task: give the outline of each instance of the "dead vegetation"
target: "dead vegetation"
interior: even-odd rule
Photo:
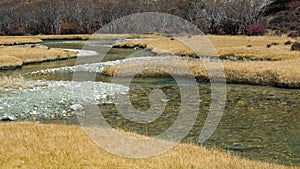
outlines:
[[[42,41],[42,40],[36,37],[30,36],[0,36],[0,46],[2,45],[6,46],[21,45],[28,44],[32,44],[41,43]]]
[[[0,48],[0,69],[14,69],[20,67],[24,64],[35,63],[64,59],[72,58],[76,57],[76,53],[74,52],[67,51],[60,49],[37,48],[26,47],[14,46],[3,46],[1,47]]]
[[[21,67],[23,64],[23,63],[22,59],[18,58],[14,56],[7,55],[3,55],[1,56],[0,57],[0,69],[13,69]]]
[[[144,39],[144,38],[132,40],[121,42],[115,45],[116,47],[129,46],[139,45],[141,46],[146,45],[148,49],[153,49],[154,52],[161,53],[170,53],[180,55],[195,55],[195,53],[202,55],[207,55],[207,52],[202,53],[206,46],[211,50],[215,50],[218,52],[214,53],[223,59],[231,57],[240,60],[280,60],[291,59],[295,58],[300,57],[299,52],[295,51],[291,51],[291,45],[284,45],[288,41],[295,42],[295,40],[291,38],[284,36],[281,37],[277,36],[227,36],[209,35],[206,37],[189,37],[191,38],[182,37],[173,39],[168,37],[162,36],[158,36],[151,38]],[[189,46],[193,44],[198,44],[192,50]],[[198,51],[195,51],[196,47],[202,49]],[[268,49],[267,44],[272,44]]]
[[[249,36],[251,37],[245,36],[221,36],[209,35],[208,37],[218,52],[219,56],[223,57],[228,56],[233,56],[242,58],[244,57],[249,58],[255,60],[282,60],[298,58],[300,57],[300,53],[296,51],[291,51],[291,46],[284,43],[288,41],[295,42],[295,40],[291,38],[283,36],[282,37],[276,36]],[[267,49],[267,44],[277,44],[275,45],[271,45],[271,47]],[[247,45],[251,45],[253,47],[247,47]]]
[[[213,56],[217,55],[222,59],[226,59],[223,63],[226,79],[228,83],[266,85],[270,85],[278,87],[296,88],[300,88],[300,66],[300,55],[299,51],[291,51],[291,44],[296,40],[284,36],[280,37],[276,36],[253,36],[249,37],[245,36],[224,36],[208,35],[207,38],[211,41],[212,45],[203,38],[200,42],[198,38],[180,38],[173,40],[167,37],[163,37],[146,39],[131,40],[117,44],[118,45],[135,45],[133,44],[145,45],[149,48],[158,53],[168,53],[183,56],[195,56],[195,52],[187,46],[192,46],[193,49],[199,48],[198,54],[209,56]],[[207,69],[200,61],[188,61],[186,63],[191,69],[196,79],[204,81],[209,81],[211,77],[208,77]],[[113,76],[116,70],[120,69],[124,72],[129,71],[135,68],[139,68],[147,67],[149,64],[140,62],[141,63],[130,63],[114,66],[110,66],[104,69],[103,73],[104,75]],[[181,65],[177,63],[165,62],[156,63],[158,67],[167,67],[172,70],[172,73],[181,76],[185,76],[180,69]],[[146,77],[163,77],[167,76],[166,72],[151,69],[142,72],[137,76]],[[291,42],[289,45],[286,44],[287,40]],[[271,44],[268,49],[267,44]]]
[[[300,69],[299,65],[300,61],[299,59],[297,60],[275,61],[271,62],[262,61],[244,62],[223,62],[224,70],[227,83],[238,84],[270,85],[275,87],[296,88],[300,88]],[[157,69],[146,69],[145,68],[149,67],[149,63],[144,62],[126,63],[118,65],[106,67],[103,72],[104,75],[110,76],[114,76],[125,77],[133,72],[131,71],[144,69],[143,71],[138,73],[135,77],[168,77],[168,74],[179,76],[183,77],[188,75],[184,73],[184,68],[183,64],[189,67],[193,73],[194,77],[198,80],[203,81],[210,81],[211,77],[210,78],[207,71],[208,69],[202,62],[196,61],[181,63],[173,62],[155,62],[153,66]],[[123,74],[114,74],[117,70]],[[167,72],[161,70],[166,70],[166,67],[169,71]],[[218,76],[218,71],[214,75]]]
[[[196,168],[209,169],[213,168],[232,169],[242,168],[280,169],[297,168],[295,167],[288,167],[275,164],[269,164],[257,161],[252,161],[232,156],[228,153],[214,150],[209,150],[205,148],[188,144],[180,144],[164,154],[145,159],[133,159],[121,157],[108,153],[94,143],[82,130],[79,126],[66,125],[48,124],[50,125],[32,123],[28,122],[24,123],[19,122],[17,123],[0,123],[0,139],[1,143],[0,156],[0,167],[3,168],[153,168],[157,169],[172,168],[176,169],[185,168]],[[135,134],[129,134],[131,138]]]

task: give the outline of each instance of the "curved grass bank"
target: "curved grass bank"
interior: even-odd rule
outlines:
[[[40,43],[43,41],[40,38],[31,36],[0,36],[0,47],[1,45],[6,46],[21,45],[28,44],[35,44]]]
[[[215,53],[215,49],[219,57],[223,59],[242,60],[260,60],[273,61],[291,59],[300,58],[300,51],[291,51],[291,44],[288,45],[284,44],[288,41],[292,43],[297,41],[296,40],[288,37],[282,36],[283,37],[275,36],[220,36],[214,35],[200,36],[184,37],[172,38],[164,36],[152,35],[154,36],[141,37],[137,39],[122,41],[114,45],[114,47],[120,48],[124,47],[147,46],[147,48],[152,50],[157,53],[168,53],[185,56],[192,56],[196,53],[186,44],[189,44],[199,51],[196,50],[197,54],[208,56],[211,52]],[[272,47],[267,47],[269,43]]]
[[[74,52],[67,51],[60,49],[54,49],[42,48],[26,46],[0,46],[0,69],[13,69],[22,67],[23,64],[37,63],[41,62],[58,60],[72,58],[77,57],[76,53]]]
[[[291,169],[297,167],[288,167],[275,164],[270,164],[257,161],[251,161],[232,156],[228,153],[208,149],[188,144],[180,144],[171,150],[161,155],[145,159],[132,159],[124,158],[114,155],[108,153],[96,145],[82,130],[80,126],[49,124],[39,124],[27,122],[23,123],[19,122],[17,123],[0,123],[0,139],[1,143],[0,156],[0,167],[3,168],[150,168],[157,169],[172,168],[176,169],[185,168],[194,168],[209,169],[213,168],[232,169],[236,169],[240,168],[249,169],[257,168],[264,169]],[[132,138],[136,134],[128,133]]]
[[[84,34],[78,34],[74,35],[48,35],[26,36],[0,36],[0,70],[13,69],[20,68],[24,64],[36,63],[48,61],[52,61],[71,58],[77,57],[76,52],[67,51],[60,49],[50,49],[40,48],[36,47],[38,43],[40,43],[44,40],[78,40],[99,39],[108,39],[112,38],[116,39],[121,38],[141,38],[156,37],[156,35],[144,35],[112,34],[98,34],[94,35]]]
[[[223,62],[226,80],[227,83],[236,84],[268,85],[276,87],[291,88],[300,88],[300,59],[292,60],[268,62],[261,62],[257,61],[253,62]],[[183,63],[173,62],[155,62],[154,65],[157,69],[146,69],[135,76],[140,77],[168,77],[167,73],[158,69],[160,68],[168,68],[173,75],[185,77],[186,75],[182,73],[181,69]],[[149,67],[149,63],[141,62],[135,62],[133,63],[124,63],[119,65],[109,66],[104,69],[102,74],[108,76],[113,76],[124,77],[135,69],[139,69],[140,70]],[[185,62],[186,66],[188,66],[194,74],[195,78],[200,81],[208,81],[212,78],[208,77],[207,68],[202,62],[192,61],[190,62]],[[122,74],[114,74],[117,70],[122,72]],[[219,74],[214,73],[215,77]]]
[[[289,88],[300,88],[300,51],[291,51],[291,45],[286,44],[287,41],[295,41],[295,40],[287,37],[267,36],[256,36],[252,37],[244,36],[222,36],[208,35],[207,38],[202,37],[205,44],[201,44],[198,38],[191,37],[175,38],[164,37],[164,36],[154,38],[129,40],[121,42],[115,45],[115,47],[141,46],[145,46],[157,53],[167,53],[176,55],[193,57],[197,55],[183,42],[187,41],[195,47],[199,46],[199,51],[203,51],[205,53],[199,53],[200,55],[209,56],[210,51],[204,50],[207,48],[215,49],[221,59],[226,59],[223,63],[227,82],[237,84],[272,85],[270,86]],[[209,81],[210,79],[205,67],[200,60],[198,61],[187,61],[186,63],[191,69],[196,79],[203,81]],[[104,69],[103,74],[112,77],[117,69],[122,69],[123,72],[130,69],[147,67],[147,63],[128,63],[120,65],[108,67]],[[184,76],[180,70],[181,65],[177,63],[159,62],[156,65],[162,67],[167,67],[172,70],[172,73],[179,76]],[[154,70],[146,70],[137,76],[150,77],[163,77],[167,76],[165,72]],[[207,39],[211,41],[212,45],[207,46]],[[268,44],[274,44],[270,47],[267,47]]]

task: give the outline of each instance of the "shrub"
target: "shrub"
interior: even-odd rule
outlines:
[[[286,45],[291,45],[293,43],[291,41],[287,41],[283,44]]]
[[[26,34],[26,30],[25,32],[24,28],[18,27],[14,27],[10,29],[7,34],[10,36],[22,36]]]
[[[294,9],[298,7],[299,5],[300,7],[300,0],[295,0],[293,1],[292,1],[288,3],[287,2],[287,7],[290,9]]]
[[[300,43],[299,42],[295,42],[295,44],[294,42],[291,48],[291,50],[296,51],[300,51]]]
[[[246,33],[250,36],[251,35],[257,36],[258,35],[263,35],[265,34],[267,30],[266,29],[263,25],[259,24],[254,24],[256,25],[250,25],[248,28],[248,32]]]
[[[298,31],[294,31],[288,34],[288,37],[300,37],[300,30]]]

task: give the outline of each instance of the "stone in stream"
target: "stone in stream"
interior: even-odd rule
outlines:
[[[0,118],[2,122],[3,121],[15,121],[18,119],[16,117],[12,116],[4,116]]]
[[[82,105],[78,104],[73,104],[75,105],[70,106],[70,108],[73,112],[74,110],[75,115],[79,116],[77,115],[81,116],[84,115],[85,111],[84,113],[84,107]]]
[[[82,105],[78,104],[73,104],[75,105],[70,106],[70,109],[74,111],[83,111],[84,109]]]

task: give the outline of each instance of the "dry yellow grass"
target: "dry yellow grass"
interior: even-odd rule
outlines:
[[[208,35],[207,38],[203,37],[199,38],[199,36],[190,38],[182,37],[172,40],[170,38],[162,36],[148,37],[147,39],[141,38],[143,39],[130,40],[116,44],[115,46],[133,46],[134,44],[147,45],[147,47],[152,49],[156,52],[161,53],[186,54],[193,54],[194,52],[186,45],[195,45],[193,49],[200,48],[196,52],[204,55],[208,54],[207,52],[201,53],[206,48],[212,51],[214,47],[217,55],[221,57],[228,56],[233,56],[237,58],[244,58],[256,60],[263,59],[274,60],[291,59],[295,58],[300,57],[300,53],[297,51],[291,51],[291,45],[284,45],[285,42],[290,41],[296,41],[292,39],[284,36],[281,37],[275,36],[224,36]],[[272,42],[276,42],[280,45],[274,45],[268,49],[266,44],[271,44]],[[207,40],[211,41],[212,45],[211,46]],[[247,45],[252,45],[252,47],[247,47]]]
[[[217,51],[220,56],[229,56],[244,57],[246,56],[255,59],[264,58],[268,58],[274,60],[287,59],[291,59],[295,58],[300,57],[300,53],[296,51],[291,51],[291,45],[284,45],[285,42],[290,41],[296,41],[292,39],[284,36],[281,37],[277,36],[223,36],[207,35],[208,39],[212,42]],[[267,44],[271,44],[272,42],[276,42],[280,44],[267,48]],[[252,47],[247,47],[247,45],[252,45]]]
[[[170,40],[172,39],[164,36],[155,35],[151,36],[150,35],[145,38],[130,40],[122,42],[115,44],[115,47],[130,46],[139,45],[141,46],[146,44],[148,49],[153,49],[153,52],[162,53],[184,54],[189,54],[194,52],[190,49],[180,41],[178,40]]]
[[[176,169],[191,168],[212,169],[216,168],[227,169],[240,169],[238,168],[249,169],[257,168],[264,169],[278,169],[297,168],[295,167],[287,167],[255,161],[251,161],[234,157],[227,153],[223,153],[213,150],[208,150],[202,147],[185,144],[181,144],[169,151],[161,155],[145,159],[134,159],[124,158],[114,155],[108,153],[99,147],[83,132],[79,126],[49,124],[51,125],[30,123],[29,122],[23,123],[0,123],[0,139],[1,143],[0,154],[0,167],[4,168],[89,168],[147,168],[160,169],[171,168]]]
[[[84,40],[88,39],[91,35],[87,34],[77,34],[75,35],[42,35],[32,36],[28,36],[31,37],[38,38],[44,40],[72,40],[77,39],[81,40],[80,39]]]
[[[156,37],[159,35],[147,34],[75,34],[73,35],[45,35],[29,36],[29,37],[42,39],[43,40],[77,40],[75,39],[82,40],[93,39],[93,38],[97,39],[98,38],[151,38]]]
[[[0,69],[14,69],[20,67],[24,64],[42,62],[62,59],[73,58],[77,56],[74,52],[66,51],[59,49],[49,49],[51,50],[46,49],[25,47],[21,47],[16,45],[33,44],[40,43],[43,41],[40,39],[47,40],[73,40],[80,39],[85,40],[91,38],[142,38],[146,39],[148,38],[157,37],[158,35],[145,34],[145,35],[113,34],[97,34],[93,35],[85,34],[78,34],[74,35],[49,35],[27,36],[0,36]]]
[[[90,38],[107,38],[122,37],[126,38],[127,37],[139,37],[146,38],[150,36],[152,37],[156,35],[139,35],[119,34],[93,34],[95,35],[87,34],[72,34],[70,35],[46,35],[26,36],[0,36],[0,45],[8,45],[10,46],[15,45],[32,44],[41,43],[43,39],[44,40],[86,40]]]
[[[251,62],[223,62],[224,70],[227,83],[240,84],[272,85],[277,87],[296,88],[300,88],[300,59],[295,60],[278,61],[268,62],[255,61]],[[172,75],[183,76],[187,76],[183,72],[183,67],[182,63],[170,62],[155,62],[156,70],[151,69],[147,69],[136,76],[143,77],[165,77],[169,75],[166,72],[160,71],[157,69],[167,68]],[[117,69],[121,70],[122,74],[118,74],[119,77],[126,77],[126,73],[129,74],[135,69],[140,70],[149,67],[149,63],[141,62],[137,62],[133,63],[127,63],[106,67],[103,72],[104,75],[111,76],[115,75]],[[199,80],[207,81],[211,79],[208,75],[207,71],[207,67],[201,62],[194,61],[192,62],[187,62],[185,63],[191,70],[194,74],[194,77]],[[214,74],[217,76],[219,74]]]
[[[63,59],[72,58],[76,57],[76,53],[75,52],[65,51],[61,49],[56,49],[36,48],[25,47],[11,46],[5,46],[7,47],[2,46],[1,48],[0,46],[0,68],[2,69],[13,68],[18,67],[24,64],[35,63],[41,62],[48,61]]]
[[[36,37],[28,36],[0,36],[0,45],[17,45],[28,44],[32,44],[41,43],[42,41],[42,40]]]
[[[245,58],[249,60],[272,60],[267,62],[268,61],[235,62],[231,61],[223,62],[226,78],[228,83],[260,84],[281,87],[300,88],[300,51],[290,51],[291,45],[283,45],[287,41],[295,41],[285,36],[281,37],[275,36],[225,36],[207,35],[208,40],[204,37],[183,37],[172,40],[167,37],[156,37],[145,39],[129,40],[115,45],[120,46],[129,45],[133,46],[134,44],[147,45],[148,48],[152,48],[155,52],[162,53],[169,53],[181,55],[192,55],[193,53],[189,46],[194,49],[198,53],[209,56],[216,55],[221,57],[228,56],[241,59]],[[187,62],[187,64],[192,70],[196,78],[200,80],[209,80],[205,66],[200,62]],[[112,66],[105,68],[103,74],[106,75],[112,76],[118,67],[124,71],[132,69],[135,67],[146,67],[148,63],[126,63],[129,65],[124,65]],[[173,70],[173,74],[181,75],[180,65],[176,63],[157,63],[157,65],[168,67]],[[143,76],[154,77],[166,76],[165,72],[157,71],[145,70]],[[276,42],[280,45],[274,45],[270,48],[267,48],[267,44],[271,44],[272,42]],[[252,45],[252,47],[247,47],[247,45]]]
[[[19,67],[23,65],[23,63],[22,59],[18,58],[14,56],[10,56],[5,54],[6,55],[0,55],[0,68],[5,69],[11,68],[15,68]]]

